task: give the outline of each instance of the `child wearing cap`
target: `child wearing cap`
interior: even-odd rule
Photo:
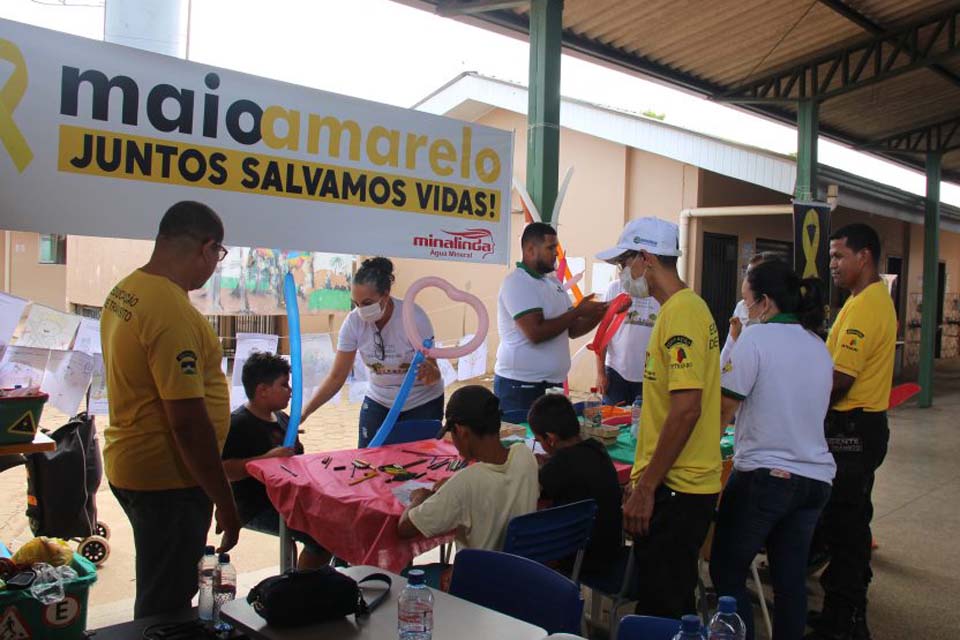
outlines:
[[[553,394],[540,397],[533,403],[528,416],[528,421],[536,439],[549,456],[539,471],[541,497],[557,506],[589,499],[597,501],[598,511],[590,541],[584,557],[583,571],[587,573],[600,573],[608,570],[618,557],[622,544],[622,493],[613,463],[604,445],[597,440],[580,438],[580,426],[574,407],[565,396]],[[572,569],[572,557],[568,566],[565,562],[564,568]]]
[[[400,537],[407,538],[419,536],[432,537],[455,530],[458,549],[467,548],[499,550],[502,546],[507,525],[512,518],[536,510],[539,489],[537,462],[531,450],[522,442],[506,449],[500,442],[500,413],[499,400],[490,390],[476,384],[459,389],[451,396],[445,411],[445,423],[440,435],[449,431],[460,456],[474,462],[431,490],[422,489],[412,492],[411,503],[402,515],[398,527]]]

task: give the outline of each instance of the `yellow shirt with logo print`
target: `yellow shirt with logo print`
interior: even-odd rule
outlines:
[[[101,337],[109,407],[109,425],[105,431],[104,462],[106,475],[111,484],[122,489],[147,491],[185,488],[198,486],[178,454],[163,405],[164,400],[203,398],[221,451],[229,429],[230,409],[228,386],[221,365],[223,355],[220,343],[210,324],[192,305],[186,292],[167,278],[137,270],[116,285],[105,301],[101,321]]]
[[[665,484],[675,491],[694,494],[718,494],[721,488],[720,415],[721,398],[720,387],[719,336],[712,314],[703,299],[686,287],[670,297],[661,308],[648,343],[643,386],[643,405],[635,461],[631,476],[632,481],[637,481],[651,460],[670,409],[672,391],[698,389],[702,391],[700,416],[685,446],[665,478]]]
[[[833,359],[835,370],[855,378],[853,385],[845,396],[832,408],[838,411],[848,411],[859,408],[869,412],[882,412],[888,409],[893,377],[897,327],[897,319],[894,305],[885,283],[881,281],[868,286],[856,296],[850,296],[841,309],[829,333],[827,347]]]

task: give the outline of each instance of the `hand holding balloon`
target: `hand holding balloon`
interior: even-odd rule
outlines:
[[[422,345],[417,351],[405,376],[393,405],[373,439],[369,443],[369,447],[381,446],[392,431],[415,382],[420,376],[417,371],[424,368],[423,381],[431,379],[435,382],[440,379],[439,370],[433,362],[425,362],[427,358],[457,358],[467,355],[477,349],[486,338],[489,326],[489,321],[485,306],[477,297],[456,288],[450,283],[438,277],[424,277],[414,282],[407,291],[402,313],[403,324],[406,335],[412,345]],[[415,296],[424,288],[430,286],[440,288],[453,300],[467,303],[476,311],[478,318],[478,326],[474,336],[467,344],[455,347],[443,348],[435,348],[432,338],[423,339],[419,334],[416,324],[415,313]]]
[[[607,308],[606,312],[598,327],[593,342],[587,347],[598,354],[602,352],[610,342],[625,319],[628,311],[633,301],[627,293],[622,293],[612,300]]]
[[[370,448],[381,446],[385,441],[393,429],[417,377],[419,367],[423,363],[425,358],[422,351],[417,351],[414,356],[401,385],[394,403],[377,432],[368,444]],[[431,338],[423,342],[424,350],[430,348],[434,342]]]

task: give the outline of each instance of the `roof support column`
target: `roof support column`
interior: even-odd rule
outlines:
[[[921,387],[919,398],[919,407],[924,408],[932,407],[933,402],[934,352],[937,326],[939,239],[940,205],[941,158],[940,152],[928,152],[926,156],[926,196],[924,228],[923,275],[921,326],[919,383]]]
[[[798,102],[797,120],[798,130],[797,163],[795,194],[797,200],[809,202],[815,200],[817,196],[817,176],[818,156],[817,151],[819,127],[819,103],[813,99],[805,99]]]
[[[563,0],[531,0],[529,16],[530,33],[527,153],[526,184],[528,191],[544,222],[549,223],[557,196],[559,172],[559,132],[561,52]]]

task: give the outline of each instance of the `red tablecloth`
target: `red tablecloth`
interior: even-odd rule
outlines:
[[[630,480],[630,476],[633,465],[626,463],[614,460],[613,463],[617,473],[618,479],[621,485],[626,485]]]
[[[401,483],[385,483],[391,476],[385,473],[355,485],[350,485],[353,459],[360,458],[375,467],[388,464],[404,465],[434,455],[457,456],[456,448],[450,443],[433,439],[415,442],[360,450],[348,450],[255,461],[247,464],[248,473],[265,485],[269,499],[290,528],[306,533],[336,556],[353,565],[375,565],[397,573],[409,565],[415,557],[452,539],[452,535],[436,538],[400,539],[397,535],[397,525],[404,508],[390,490]],[[428,470],[429,461],[411,469],[411,472],[428,472],[420,481],[434,481],[452,475],[445,467],[436,471]],[[325,468],[321,460],[330,455],[334,460]],[[358,469],[352,479],[359,479],[368,470]],[[346,470],[334,471],[336,466],[346,466]],[[406,453],[402,450],[424,452],[420,454]]]

